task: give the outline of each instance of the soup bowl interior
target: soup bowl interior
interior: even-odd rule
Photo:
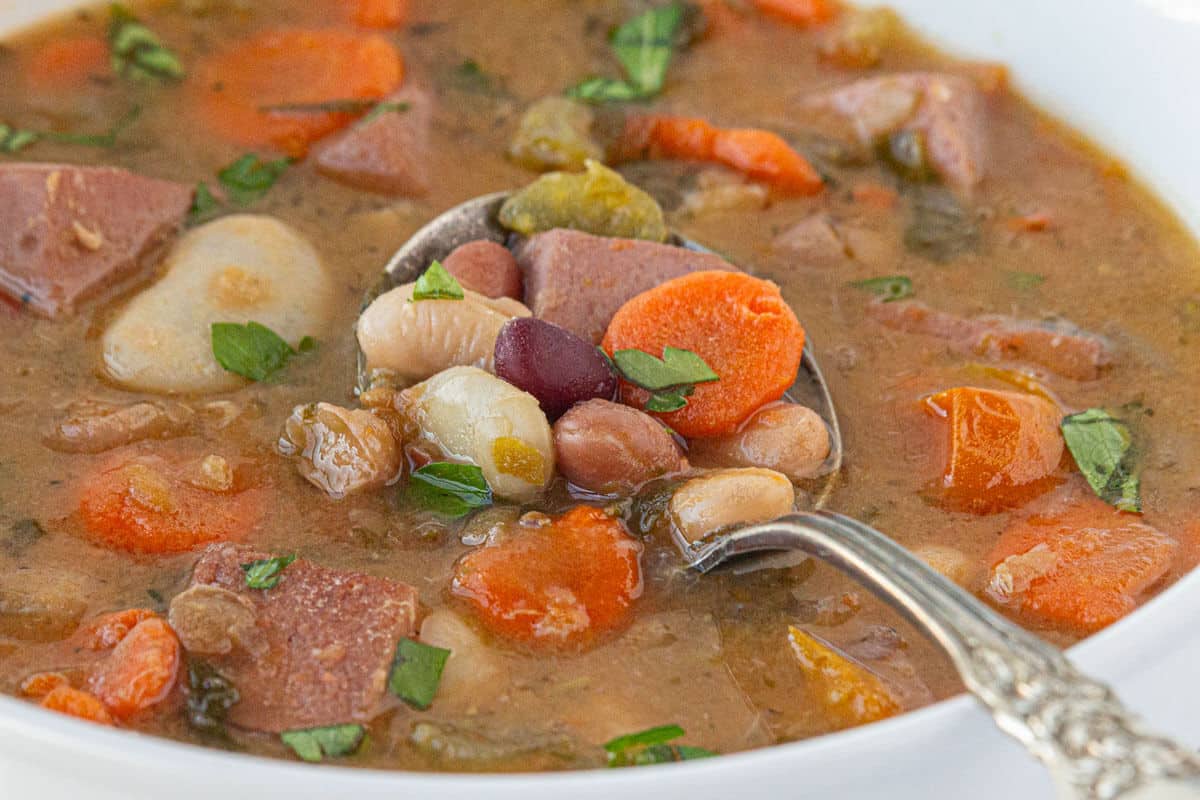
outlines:
[[[883,785],[893,800],[968,795],[976,799],[1050,796],[1049,777],[1013,742],[1007,739],[969,698],[959,697],[897,718],[839,734],[701,762],[640,770],[501,776],[385,773],[278,762],[102,729],[0,695],[0,797],[135,799],[169,796],[189,800],[230,794],[262,800],[328,797],[391,798],[400,796],[518,798],[724,798],[738,795],[836,797],[846,800],[879,796]],[[1192,101],[1200,58],[1200,2],[1193,0],[1013,0],[950,4],[940,0],[894,0],[891,4],[936,44],[961,56],[1009,63],[1016,87],[1120,157],[1172,207],[1194,233],[1200,234],[1200,164],[1194,141],[1200,130],[1200,105]],[[1200,649],[1191,621],[1200,616],[1200,576],[1193,573],[1129,618],[1074,648],[1071,655],[1084,668],[1109,681],[1159,728],[1200,746],[1200,694],[1189,690]],[[76,5],[72,0],[0,0],[0,35]]]

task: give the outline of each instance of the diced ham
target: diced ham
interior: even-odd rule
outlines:
[[[73,313],[79,301],[135,271],[167,242],[183,221],[191,205],[193,189],[185,185],[144,177],[119,168],[23,163],[0,165],[0,292],[6,293],[38,313],[53,319]]]
[[[850,260],[849,249],[827,214],[817,213],[809,216],[779,234],[773,241],[773,246],[778,250],[784,251],[807,266],[824,267],[840,266]]]
[[[393,110],[381,108],[317,148],[314,158],[317,170],[328,177],[353,187],[382,194],[416,196],[427,192],[430,184],[429,165],[429,144],[432,109],[432,99],[424,89],[409,85],[387,98],[384,102],[401,106]]]
[[[903,73],[861,80],[814,99],[813,105],[829,108],[850,124],[861,143],[869,146],[895,131],[910,130],[923,134],[930,164],[946,183],[960,189],[968,189],[978,183],[983,176],[986,145],[986,110],[982,94],[974,82],[958,76],[934,73]]]
[[[629,299],[663,282],[692,272],[711,270],[737,271],[735,267],[716,255],[648,241],[600,237],[572,230],[556,229],[529,237],[515,248],[515,255],[525,274],[525,303],[535,316],[563,327],[589,341],[599,343],[613,315]]]
[[[194,569],[190,589],[179,597],[187,598],[188,606],[177,614],[173,604],[171,619],[183,643],[211,643],[201,655],[237,687],[241,700],[229,710],[229,722],[245,729],[273,732],[366,721],[381,711],[397,640],[415,633],[417,591],[408,585],[364,574],[339,571],[299,559],[284,569],[278,586],[265,590],[247,588],[243,564],[271,557],[248,546],[220,544],[206,550]],[[203,617],[204,604],[198,604],[195,589],[206,586],[221,589],[220,602],[210,603],[214,614],[227,615],[233,599],[244,611],[238,610],[237,629],[224,630]]]
[[[1066,322],[1040,322],[995,315],[967,318],[934,309],[916,300],[888,303],[875,302],[868,305],[868,314],[887,327],[908,333],[931,336],[945,340],[954,350],[986,357],[995,360],[1011,360],[1032,362],[1064,377],[1080,381],[1096,380],[1114,361],[1112,348],[1104,338],[1081,330]]]

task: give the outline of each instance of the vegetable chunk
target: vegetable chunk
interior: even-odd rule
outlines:
[[[319,172],[349,186],[386,195],[421,196],[430,188],[430,127],[432,116],[432,99],[426,90],[407,84],[403,89],[382,101],[361,120],[342,133],[320,144],[314,154],[315,166]]]
[[[154,617],[139,622],[116,646],[110,655],[96,666],[89,679],[89,686],[111,714],[119,719],[126,719],[164,700],[173,688],[180,669],[182,650],[178,638],[167,623],[160,618]]]
[[[496,633],[516,640],[553,646],[587,645],[603,634],[622,626],[642,588],[640,562],[641,544],[626,533],[620,522],[595,507],[578,506],[544,526],[510,529],[459,560],[451,591],[468,602],[488,628]]]
[[[699,384],[682,409],[658,415],[671,427],[686,437],[708,437],[729,434],[763,405],[781,398],[794,381],[804,347],[804,331],[775,284],[740,273],[722,272],[700,272],[671,280],[630,300],[614,315],[602,344],[610,356],[618,350],[635,349],[659,357],[666,347],[686,349],[701,357],[719,377],[718,381]],[[627,381],[622,381],[621,401],[643,408],[650,394]]]
[[[588,160],[602,160],[603,152],[589,134],[595,116],[587,106],[567,98],[552,96],[537,101],[524,112],[508,151],[509,157],[524,168],[536,170],[582,170]]]
[[[878,676],[825,641],[796,627],[790,626],[788,639],[808,682],[811,694],[838,723],[843,728],[869,723],[895,715],[902,710],[901,704],[890,689]]]
[[[1062,459],[1064,444],[1059,429],[1059,410],[1053,403],[1032,395],[967,387],[957,387],[924,399],[922,407],[926,414],[938,421],[943,439],[944,465],[939,486],[948,505],[981,513],[988,513],[1024,503],[1060,482],[1052,477]]]
[[[1078,497],[1057,508],[1009,523],[988,560],[990,570],[986,594],[991,600],[1033,622],[1056,627],[1080,636],[1098,631],[1134,610],[1144,595],[1166,575],[1179,548],[1177,541],[1140,520],[1137,516],[1116,511],[1096,498]]]

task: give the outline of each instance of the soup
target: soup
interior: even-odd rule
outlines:
[[[1001,611],[1064,647],[1128,614],[1195,564],[1190,453],[1199,438],[1183,389],[1198,381],[1187,347],[1199,328],[1194,244],[1167,211],[1114,161],[1021,100],[998,67],[951,60],[919,42],[891,13],[776,0],[671,5],[593,0],[508,3],[502,15],[465,3],[183,1],[77,13],[10,40],[0,51],[0,317],[5,435],[0,443],[0,688],[32,703],[112,726],[255,754],[393,769],[488,771],[624,766],[703,757],[819,735],[917,708],[961,689],[947,663],[895,616],[831,568],[807,560],[740,574],[689,573],[681,551],[709,536],[817,502],[875,525]],[[512,236],[447,252],[411,281],[380,289],[380,269],[420,226],[456,203],[497,190],[516,190],[498,214]],[[825,368],[844,436],[845,466],[830,476],[825,422],[787,394],[806,341]],[[676,248],[669,230],[704,244],[711,254]]]

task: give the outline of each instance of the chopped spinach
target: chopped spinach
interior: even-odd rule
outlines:
[[[486,507],[493,502],[492,492],[479,466],[447,462],[434,462],[411,472],[408,491],[409,497],[426,509],[450,517],[461,517],[478,508]]]
[[[185,77],[186,72],[178,56],[164,44],[160,38],[123,5],[113,4],[110,8],[110,20],[108,36],[112,68],[116,74],[135,80],[180,80]]]
[[[292,163],[291,158],[283,158],[272,161],[264,161],[254,154],[247,154],[221,170],[218,174],[218,180],[235,203],[242,206],[251,205],[267,193]]]
[[[1065,417],[1062,422],[1062,431],[1067,445],[1078,467],[1097,496],[1121,511],[1141,513],[1140,468],[1134,438],[1128,423],[1102,408],[1092,408]]]
[[[203,733],[224,738],[226,734],[225,723],[229,711],[240,699],[240,695],[236,687],[210,664],[197,660],[190,660],[188,666],[188,675],[186,699],[187,719],[190,726]]]
[[[706,749],[687,745],[669,744],[674,740],[685,735],[685,731],[679,725],[665,725],[612,739],[603,745],[606,752],[608,765],[614,767],[641,766],[712,757],[718,754]]]
[[[258,560],[240,565],[245,574],[246,586],[251,589],[265,590],[275,588],[281,580],[283,571],[297,559],[294,553],[289,555]]]
[[[213,323],[211,327],[212,352],[219,364],[226,370],[255,381],[264,381],[282,369],[297,351],[277,334],[265,326],[252,321],[244,325],[236,323]],[[307,349],[312,350],[312,344]]]
[[[450,650],[426,645],[408,638],[402,638],[397,645],[388,684],[390,692],[416,709],[425,710],[431,705],[437,690],[445,664],[451,654]]]
[[[852,287],[872,293],[881,298],[882,302],[891,302],[913,296],[914,292],[911,279],[906,276],[886,276],[856,281],[848,284]]]
[[[977,250],[980,243],[980,230],[972,214],[950,191],[941,186],[921,184],[909,185],[907,192],[912,204],[910,221],[904,233],[904,242],[907,249],[916,254],[937,262],[948,262],[957,257]]]
[[[415,302],[427,300],[464,300],[464,291],[462,287],[452,274],[447,271],[439,261],[434,260],[429,267],[417,280],[414,285],[411,301]]]
[[[282,742],[289,747],[302,759],[309,762],[319,762],[326,757],[337,757],[355,753],[365,737],[365,728],[359,724],[344,724],[283,732],[280,736]]]

